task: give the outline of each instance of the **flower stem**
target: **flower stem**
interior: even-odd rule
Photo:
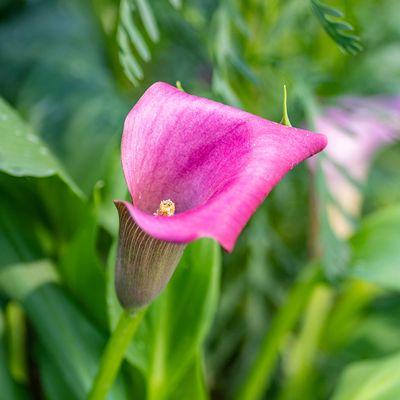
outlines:
[[[271,327],[266,334],[256,357],[244,381],[238,391],[236,397],[239,400],[255,400],[261,398],[264,393],[268,388],[280,350],[286,339],[288,333],[293,328],[309,298],[315,283],[318,281],[320,269],[318,264],[309,264],[302,272],[298,282],[294,285],[289,294],[285,304],[281,307],[272,323]]]
[[[87,400],[101,400],[105,399],[115,379],[127,349],[142,319],[146,309],[142,309],[133,314],[131,314],[125,310],[121,313],[118,323],[107,344],[101,359],[99,368]]]
[[[297,339],[295,341],[285,363],[287,377],[285,386],[279,398],[283,400],[288,399],[288,400],[309,398],[313,397],[311,386],[316,375],[314,372],[316,358],[323,330],[333,303],[334,294],[334,290],[325,284],[317,284],[314,289],[306,309],[301,329]]]

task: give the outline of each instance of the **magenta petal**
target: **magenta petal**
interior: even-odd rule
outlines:
[[[185,93],[165,83],[156,83],[147,90],[126,118],[122,141],[122,161],[125,177],[132,199],[126,206],[134,220],[145,232],[158,239],[173,242],[186,243],[201,237],[213,237],[227,250],[231,251],[239,234],[255,210],[284,175],[297,164],[323,149],[327,143],[325,136],[271,122],[238,109]],[[170,199],[175,202],[177,214],[171,217],[154,216],[160,201]]]

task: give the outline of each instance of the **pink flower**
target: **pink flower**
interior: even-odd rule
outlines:
[[[126,279],[145,279],[126,275],[126,272],[145,268],[147,272],[155,267],[151,265],[143,266],[143,259],[127,260],[127,253],[132,257],[133,246],[138,253],[138,245],[134,240],[123,238],[128,235],[126,226],[128,219],[137,232],[142,231],[156,242],[174,247],[163,252],[169,256],[183,245],[200,237],[211,237],[218,241],[227,251],[231,251],[239,234],[251,216],[272,189],[295,165],[323,149],[327,144],[325,136],[271,122],[241,110],[206,99],[187,94],[167,84],[159,82],[151,86],[132,109],[126,118],[122,141],[122,166],[132,202],[115,201],[120,214],[120,244],[117,265],[121,278],[117,278],[117,287],[126,287]],[[160,203],[165,200],[172,200],[176,210],[175,215],[165,216],[159,211]],[[131,297],[132,287],[128,287],[121,297]],[[162,279],[164,285],[173,271],[174,267]],[[136,303],[122,300],[125,305]],[[133,267],[131,263],[142,264]]]
[[[346,97],[339,99],[336,106],[327,108],[324,112],[316,121],[316,128],[324,132],[329,140],[329,146],[324,154],[328,157],[323,160],[322,166],[331,195],[342,209],[355,218],[361,210],[362,195],[354,180],[361,185],[366,181],[370,166],[376,153],[384,146],[400,138],[400,97],[389,97],[377,96],[368,98]],[[354,229],[338,207],[331,204],[328,210],[334,230],[341,237],[349,236]],[[351,179],[343,173],[344,169]]]

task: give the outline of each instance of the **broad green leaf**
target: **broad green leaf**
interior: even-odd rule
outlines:
[[[108,93],[89,100],[79,106],[79,107],[71,118],[64,133],[63,150],[68,156],[63,157],[65,167],[78,185],[83,190],[85,194],[90,194],[98,180],[104,180],[108,172],[109,165],[113,160],[113,156],[117,149],[119,150],[119,144],[124,118],[129,109],[129,104],[113,93],[109,94]]]
[[[6,266],[0,268],[0,291],[9,297],[21,302],[35,332],[35,335],[60,375],[60,378],[73,394],[71,400],[80,399],[84,400],[95,376],[106,339],[82,314],[76,306],[66,295],[56,283],[57,277],[52,264],[46,260],[36,262]],[[122,379],[118,379],[109,395],[108,399],[127,399]]]
[[[35,233],[37,232],[37,220],[33,223],[30,211],[25,208],[19,209],[16,204],[15,198],[9,196],[10,193],[6,193],[2,189],[2,178],[7,177],[7,182],[10,177],[0,173],[0,262],[0,266],[23,261],[30,261],[40,256],[40,247]],[[27,197],[26,191],[25,196]]]
[[[357,362],[349,365],[344,371],[339,381],[339,383],[332,400],[398,400],[400,397],[400,352],[394,355],[376,360]]]
[[[219,246],[210,239],[203,239],[190,244],[185,251],[182,259],[171,281],[161,295],[151,304],[127,354],[128,361],[139,368],[143,373],[147,381],[148,394],[149,398],[159,399],[166,398],[172,394],[192,365],[200,347],[203,343],[214,315],[219,288],[220,260],[220,253]],[[120,308],[115,298],[113,273],[110,268],[108,292],[108,300],[111,323],[115,324],[119,314]],[[116,262],[112,258],[111,266]]]
[[[47,254],[54,254],[62,249],[66,241],[70,240],[79,228],[87,210],[87,203],[77,196],[56,176],[38,178],[32,177],[16,177],[0,172],[0,247],[6,246],[10,248],[5,253],[1,252],[0,264],[15,263],[47,257]],[[4,244],[9,241],[9,245]]]
[[[114,92],[108,87],[110,83],[106,74],[91,65],[89,60],[82,61],[82,54],[64,54],[70,64],[85,62],[85,71],[84,82],[79,82],[66,65],[41,65],[34,69],[23,87],[19,108],[24,110],[31,122],[53,150],[68,173],[84,193],[89,196],[96,182],[103,178],[110,154],[117,146],[118,137],[121,132],[124,115],[128,109],[128,105]],[[48,103],[55,104],[56,112]],[[52,83],[50,87],[47,86],[47,79]],[[40,101],[44,97],[46,102]]]
[[[25,176],[44,177],[54,175],[58,175],[62,180],[68,184],[75,193],[80,194],[79,190],[71,179],[66,173],[55,157],[51,153],[49,149],[38,136],[34,134],[30,128],[26,125],[4,100],[0,99],[0,135],[1,139],[0,154],[0,170],[8,174],[16,176]]]
[[[354,360],[370,358],[376,358],[400,352],[400,343],[399,339],[400,331],[400,302],[389,300],[388,302],[384,302],[375,307],[369,312],[367,316],[361,320],[356,316],[352,317],[350,333],[346,335],[347,342],[351,340],[349,346],[346,350],[347,353],[351,353]],[[338,329],[332,331],[333,335]],[[365,311],[362,315],[365,317]],[[357,329],[353,329],[356,325]]]
[[[93,10],[90,4],[74,0],[63,0],[55,3],[37,4],[22,9],[11,19],[5,19],[0,29],[0,63],[3,67],[0,73],[0,88],[14,103],[61,162],[64,169],[86,195],[90,195],[94,185],[105,173],[110,152],[118,146],[118,138],[122,130],[123,119],[129,107],[125,97],[117,90],[110,66],[105,57],[103,38],[93,14]]]
[[[67,385],[62,376],[62,374],[43,346],[38,345],[35,350],[35,355],[38,362],[39,372],[45,395],[47,400],[70,400],[75,398],[73,390]]]
[[[96,217],[88,210],[82,225],[72,240],[67,244],[60,261],[59,270],[66,285],[83,306],[86,312],[93,316],[96,321],[105,327],[107,323],[105,297],[105,274],[103,266],[96,251],[96,241],[98,228]]]
[[[12,299],[19,301],[23,301],[28,296],[30,292],[34,292],[38,288],[47,284],[58,282],[59,278],[52,264],[46,260],[34,262],[3,266],[0,269],[0,292],[2,292]]]
[[[349,272],[351,275],[376,284],[384,288],[400,290],[400,206],[395,206],[375,213],[365,219],[360,228],[351,240],[351,246],[353,251],[352,262],[351,260],[352,267]]]

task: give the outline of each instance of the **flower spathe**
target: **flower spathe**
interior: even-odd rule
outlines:
[[[185,93],[165,83],[156,83],[149,88],[127,116],[122,141],[122,162],[125,178],[133,201],[125,204],[132,217],[143,230],[157,239],[181,243],[186,243],[205,236],[215,238],[226,250],[231,251],[239,234],[257,207],[283,176],[297,164],[323,149],[327,145],[325,136],[271,122],[238,109]],[[165,218],[153,215],[163,199],[173,199],[177,211],[173,217]]]
[[[341,170],[345,170],[350,177],[361,186],[366,180],[375,155],[381,148],[400,138],[400,96],[371,96],[369,97],[343,97],[338,99],[335,105],[325,109],[315,122],[316,127],[327,135],[330,145],[325,154],[330,158],[322,160],[322,167],[330,193],[338,205],[330,204],[328,210],[330,221],[335,232],[340,237],[348,237],[353,233],[354,225],[345,214],[356,218],[361,211],[362,197],[360,190]]]
[[[271,122],[236,108],[185,93],[168,84],[159,82],[154,84],[146,91],[127,116],[122,139],[122,166],[132,202],[116,201],[119,212],[129,216],[140,229],[155,240],[183,245],[200,237],[213,237],[228,251],[232,250],[237,238],[252,214],[282,177],[297,164],[323,149],[327,142],[325,136]],[[162,201],[170,198],[174,203],[176,213],[172,216],[154,215]]]

